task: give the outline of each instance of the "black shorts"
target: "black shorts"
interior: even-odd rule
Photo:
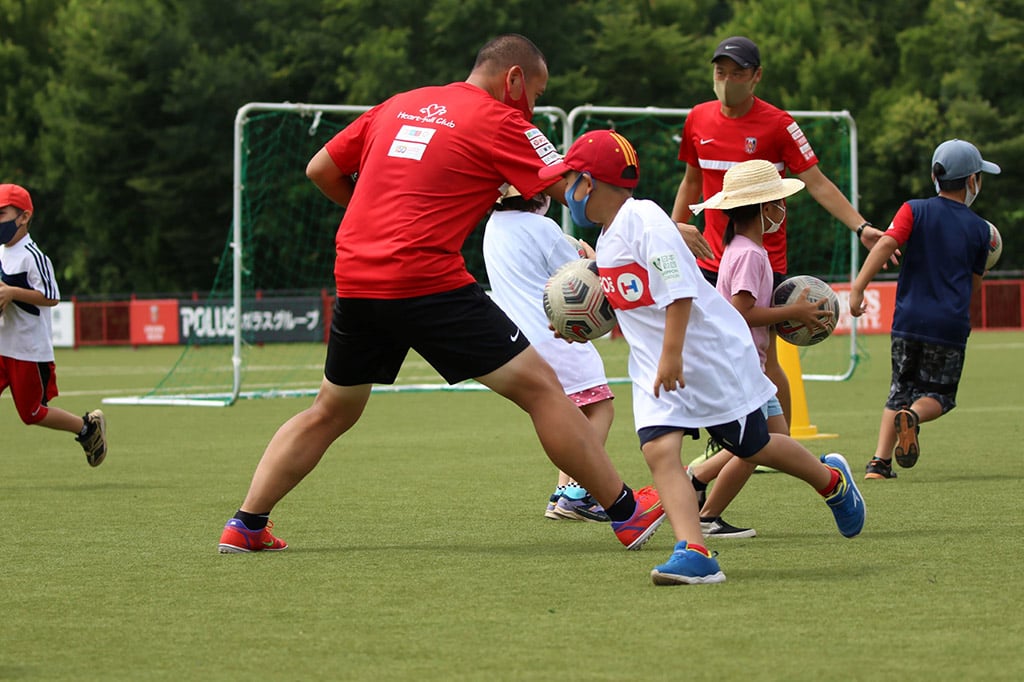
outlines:
[[[738,457],[745,458],[755,455],[768,445],[770,438],[765,413],[760,407],[745,417],[731,422],[706,428],[709,435],[713,440]]]
[[[889,410],[903,410],[922,397],[929,397],[940,403],[943,415],[955,408],[959,382],[961,378],[965,357],[964,349],[892,336],[891,341],[892,368],[890,392],[885,405]]]
[[[337,298],[334,307],[324,372],[326,379],[335,385],[350,386],[372,383],[390,384],[394,382],[410,348],[416,351],[450,384],[485,375],[501,367],[529,346],[529,342],[521,331],[476,283],[451,291],[419,297],[393,300]]]
[[[758,408],[743,418],[734,421],[704,428],[712,439],[736,456],[744,458],[757,454],[769,443],[770,438],[764,410]],[[652,426],[639,429],[638,434],[642,448],[646,443],[669,433],[681,431],[684,437],[689,436],[695,439],[699,439],[699,430],[691,427],[671,426]]]

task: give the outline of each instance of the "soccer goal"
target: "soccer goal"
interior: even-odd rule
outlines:
[[[207,299],[179,302],[182,353],[166,376],[146,395],[106,398],[105,403],[171,405],[228,406],[240,398],[314,395],[320,386],[334,294],[334,235],[344,211],[324,197],[303,173],[309,160],[328,140],[371,106],[276,103],[248,103],[237,111],[234,126],[233,218],[219,267]],[[444,387],[431,367],[410,357],[396,387],[382,387],[378,390],[437,390]],[[557,107],[537,107],[533,121],[563,152],[568,135],[567,114]],[[485,280],[480,228],[468,239],[463,254],[470,270],[481,282]],[[451,390],[478,390],[478,385],[461,385]]]
[[[614,128],[633,143],[640,159],[642,177],[635,196],[653,200],[667,211],[671,211],[685,167],[677,158],[682,129],[690,108],[606,107],[586,105],[570,110],[568,117],[573,140],[589,130]],[[851,282],[857,273],[859,241],[853,233],[824,209],[805,191],[786,199],[789,273],[813,275],[827,282]],[[858,207],[857,131],[854,119],[847,111],[790,111],[815,150],[822,170],[844,193],[854,207]],[[837,333],[818,345],[799,349],[804,380],[841,381],[852,377],[858,361],[856,327],[843,305]],[[595,244],[596,235],[577,230],[575,235]]]

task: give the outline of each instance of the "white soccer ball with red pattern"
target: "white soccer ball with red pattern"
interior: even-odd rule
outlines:
[[[990,222],[986,221],[990,228],[990,235],[989,252],[986,264],[986,270],[991,270],[998,261],[1001,255],[1003,244],[1001,236],[995,225]]]
[[[828,338],[834,329],[839,318],[839,300],[837,295],[829,285],[820,279],[807,275],[798,275],[784,279],[773,292],[773,306],[780,306],[795,303],[805,289],[809,289],[807,299],[811,302],[827,301],[823,309],[832,311],[833,315],[825,325],[825,329],[819,327],[812,329],[796,321],[785,321],[774,324],[779,337],[796,346],[810,346],[821,342]]]
[[[564,264],[548,280],[543,293],[543,306],[546,314],[553,327],[562,337],[575,341],[584,341],[596,339],[612,331],[616,323],[614,312],[602,289],[596,262],[592,259],[582,259]]]

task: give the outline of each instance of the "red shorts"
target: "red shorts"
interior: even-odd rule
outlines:
[[[35,424],[43,420],[48,413],[47,402],[58,395],[54,362],[39,362],[19,360],[0,355],[0,393],[9,386],[19,416],[25,424]]]

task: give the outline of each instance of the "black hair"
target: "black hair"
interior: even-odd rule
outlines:
[[[478,52],[473,69],[489,66],[492,71],[503,71],[517,64],[530,73],[536,73],[540,64],[546,65],[547,61],[543,53],[534,43],[524,36],[514,33],[499,35],[487,43]]]
[[[932,173],[935,177],[938,183],[940,191],[945,191],[949,192],[962,190],[966,188],[968,176],[954,179],[940,179],[946,172],[945,168],[941,163],[937,162],[932,166]]]
[[[735,235],[735,222],[745,223],[753,219],[760,211],[761,204],[751,204],[728,209],[723,211],[729,219],[726,229],[723,235],[723,245],[728,245],[733,239]]]
[[[495,207],[495,210],[500,211],[514,210],[519,211],[535,213],[544,206],[546,196],[543,192],[539,192],[530,199],[526,199],[520,195],[502,198]]]

